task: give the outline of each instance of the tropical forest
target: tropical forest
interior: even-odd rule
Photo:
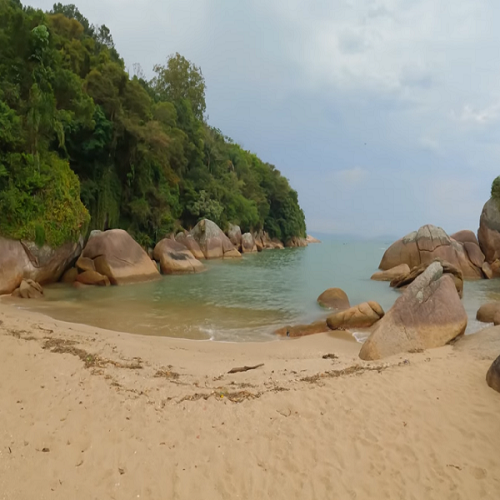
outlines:
[[[0,0],[0,214],[0,234],[8,238],[29,240],[53,246],[87,235],[93,229],[125,228],[142,246],[151,246],[171,232],[190,229],[201,219],[208,218],[224,229],[235,223],[244,231],[263,231],[285,242],[296,236],[305,237],[305,221],[296,193],[277,169],[235,143],[220,130],[207,124],[206,85],[201,68],[174,51],[152,68],[150,79],[138,64],[130,72],[118,52],[109,29],[104,25],[94,25],[73,5],[55,4],[49,13],[22,5],[18,0]]]

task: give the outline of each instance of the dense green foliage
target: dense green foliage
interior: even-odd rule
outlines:
[[[56,4],[50,13],[22,7],[18,0],[0,0],[0,233],[7,236],[28,238],[58,244],[87,230],[120,227],[129,230],[143,245],[152,244],[173,230],[192,227],[200,218],[209,218],[224,228],[230,223],[239,224],[243,231],[266,229],[271,236],[284,240],[305,235],[304,215],[298,204],[297,195],[279,171],[236,144],[205,122],[205,83],[201,70],[178,54],[168,57],[166,64],[154,66],[155,77],[148,82],[139,67],[130,78],[114,46],[112,37],[106,26],[92,26],[73,5]]]

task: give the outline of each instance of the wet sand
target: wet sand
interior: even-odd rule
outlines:
[[[56,321],[37,313],[19,310],[0,301],[0,499],[161,499],[333,499],[497,499],[500,491],[500,396],[485,384],[485,374],[492,360],[500,353],[500,328],[489,329],[452,346],[389,358],[381,362],[364,362],[358,359],[359,343],[324,333],[297,340],[231,344],[134,335]],[[232,368],[264,364],[256,369],[229,374]]]

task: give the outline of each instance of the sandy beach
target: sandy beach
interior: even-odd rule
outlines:
[[[485,374],[492,361],[500,352],[500,328],[492,328],[443,348],[388,358],[380,362],[363,362],[357,356],[361,344],[329,334],[267,343],[228,344],[141,336],[66,323],[0,303],[0,498],[8,500],[49,499],[346,499],[496,499],[500,493],[500,395],[485,385]],[[230,369],[262,364],[259,368],[229,374]]]

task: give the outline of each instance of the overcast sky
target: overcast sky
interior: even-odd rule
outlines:
[[[280,170],[298,192],[310,232],[362,234],[366,236],[403,235],[427,223],[439,225],[450,233],[460,229],[477,229],[482,207],[489,197],[491,182],[500,172],[500,2],[485,0],[334,0],[319,1],[271,0],[81,0],[75,4],[91,23],[106,24],[111,30],[117,48],[131,72],[133,64],[139,62],[148,76],[155,63],[164,63],[168,55],[178,52],[202,68],[207,87],[206,99],[209,123]],[[54,1],[30,0],[30,5],[49,10]]]

